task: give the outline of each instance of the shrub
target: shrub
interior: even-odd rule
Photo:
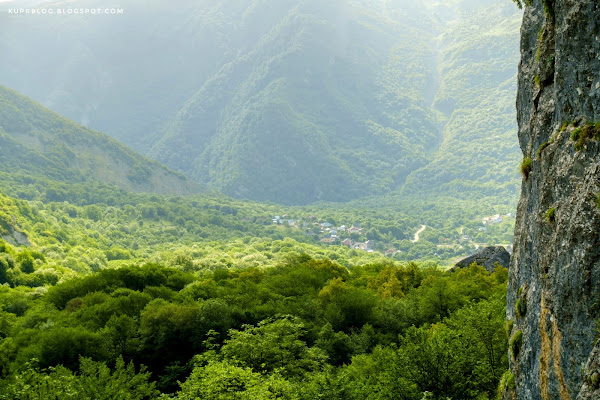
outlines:
[[[515,360],[518,356],[520,352],[522,345],[523,338],[523,334],[521,330],[518,330],[510,341],[510,345],[511,353]]]
[[[571,139],[574,143],[574,147],[576,151],[582,150],[587,139],[591,139],[596,140],[600,139],[600,122],[596,123],[588,123],[584,126],[578,128],[573,131],[571,135]]]
[[[16,263],[16,262],[13,256],[10,254],[8,254],[4,253],[0,255],[0,263],[1,263],[5,264],[7,269],[11,269],[15,267]]]
[[[546,211],[545,216],[546,221],[550,223],[554,223],[555,221],[555,209],[553,206]]]
[[[591,376],[590,379],[590,383],[591,385],[594,389],[599,387],[600,385],[600,375],[598,372],[594,372]]]
[[[508,389],[509,390],[514,390],[515,388],[515,380],[514,376],[510,370],[508,370],[502,375],[498,388],[497,400],[498,400],[502,399],[504,391]]]
[[[528,5],[526,6],[531,6],[533,2],[533,0],[513,0],[513,2],[515,2],[519,9],[521,9],[523,8],[523,4]]]
[[[578,142],[580,138],[581,133],[583,129],[584,128],[576,128],[571,134],[571,140],[575,142]]]
[[[521,173],[526,180],[527,180],[532,169],[532,162],[531,158],[527,157],[522,160],[520,171],[521,169]]]
[[[29,274],[34,272],[34,259],[30,254],[29,252],[25,252],[18,254],[17,259],[18,263],[19,261],[21,271],[25,273]]]

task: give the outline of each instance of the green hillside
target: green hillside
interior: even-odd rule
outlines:
[[[14,185],[21,187],[17,194],[25,198],[38,198],[40,193],[45,193],[46,200],[53,201],[71,198],[76,191],[80,191],[79,196],[84,199],[87,192],[94,192],[85,186],[115,186],[119,188],[139,192],[185,194],[199,191],[199,186],[179,174],[172,171],[156,162],[139,155],[110,137],[77,124],[43,107],[34,101],[0,85],[0,155],[2,159],[0,170],[5,189]]]
[[[91,229],[99,229],[93,247],[117,245],[124,249],[135,249],[146,255],[165,250],[167,246],[174,244],[187,246],[191,243],[224,240],[224,249],[230,245],[229,240],[248,236],[273,240],[292,239],[310,246],[301,250],[335,259],[347,267],[371,256],[366,250],[398,260],[426,259],[446,264],[487,244],[511,244],[513,217],[482,232],[481,218],[500,212],[504,214],[512,211],[511,197],[500,200],[493,196],[462,199],[434,196],[426,200],[417,200],[397,195],[375,196],[347,203],[322,203],[300,207],[244,202],[216,194],[198,197],[167,197],[135,196],[132,191],[155,193],[168,192],[188,193],[197,188],[180,174],[174,173],[154,161],[148,160],[101,134],[67,120],[9,89],[2,88],[1,133],[3,163],[0,167],[0,180],[4,193],[23,199],[35,201],[37,209],[51,203],[54,214],[61,209],[70,227],[80,227],[79,233],[69,233],[69,228],[60,225],[37,230],[51,232],[41,236],[92,245],[84,232]],[[340,226],[361,228],[359,233],[349,233],[343,229],[331,239],[331,233],[322,227],[322,223],[330,223],[334,229]],[[20,243],[20,230],[7,232],[6,241]],[[244,243],[244,257],[262,252]],[[410,241],[422,225],[428,226],[418,242]],[[95,225],[77,218],[94,214]],[[275,224],[271,221],[276,215],[285,216]],[[368,241],[374,242],[368,249],[359,247]],[[53,202],[66,202],[66,206],[58,206]],[[73,206],[93,208],[76,210]],[[116,237],[112,229],[122,231]],[[146,222],[144,230],[137,226]],[[106,221],[100,215],[110,216]]]
[[[518,154],[514,132],[514,104],[519,10],[504,0],[466,1],[360,0],[246,1],[230,0],[219,2],[185,0],[172,7],[166,2],[127,2],[123,16],[62,16],[58,18],[0,16],[0,51],[9,57],[0,67],[3,82],[68,117],[109,134],[145,154],[207,186],[239,198],[303,205],[321,200],[340,201],[398,192],[416,199],[423,193],[514,198],[518,179],[513,169]],[[96,0],[78,0],[78,5],[95,7],[103,3]],[[37,54],[26,50],[39,43]]]

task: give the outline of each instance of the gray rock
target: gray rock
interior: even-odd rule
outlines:
[[[13,227],[12,226],[8,233],[0,235],[1,239],[10,244],[16,246],[25,246],[29,247],[33,245],[32,244],[29,239],[26,233],[20,231]]]
[[[509,268],[510,259],[510,255],[503,246],[489,246],[472,255],[465,258],[457,262],[451,270],[453,271],[459,268],[464,268],[468,267],[473,263],[483,266],[488,272],[493,272],[497,263],[506,268]]]
[[[576,150],[570,134],[576,129],[573,125],[560,129],[566,121],[600,122],[600,6],[597,0],[533,0],[533,6],[526,6],[521,33],[521,62],[519,68],[517,111],[519,142],[524,156],[532,159],[532,168],[528,178],[523,180],[516,220],[514,248],[510,263],[507,302],[507,318],[514,321],[512,335],[521,330],[523,335],[523,345],[516,359],[509,355],[511,372],[515,375],[516,397],[521,400],[576,399],[581,393],[582,399],[591,399],[582,388],[586,381],[584,368],[594,347],[597,320],[600,316],[600,210],[596,204],[600,187],[600,144],[595,140],[588,140],[582,149]],[[518,299],[527,306],[517,317],[516,305]],[[546,147],[537,155],[540,145],[548,143]]]
[[[595,400],[600,399],[600,342],[597,342],[585,367],[585,374],[583,386],[576,400]]]

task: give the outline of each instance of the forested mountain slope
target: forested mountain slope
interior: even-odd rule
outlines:
[[[300,204],[321,200],[340,201],[402,190],[403,196],[453,191],[507,197],[515,190],[514,161],[517,153],[513,119],[518,10],[503,0],[434,2],[401,0],[389,1],[248,1],[229,0],[216,3],[209,1],[181,1],[174,7],[166,2],[128,2],[121,16],[0,16],[0,48],[7,61],[0,66],[3,82],[67,116],[106,133],[206,185],[237,197]],[[80,7],[96,7],[103,2],[92,0],[76,1]],[[39,53],[28,52],[34,42],[41,44]]]
[[[443,141],[430,163],[410,175],[401,193],[426,197],[443,193],[460,198],[493,196],[499,199],[510,197],[514,202],[518,191],[518,174],[516,166],[519,160],[518,143],[515,139],[516,125],[514,110],[518,57],[519,28],[521,17],[505,2],[494,2],[485,7],[475,7],[471,4],[465,5],[460,20],[449,24],[438,40],[438,68],[440,85],[435,97],[433,107],[443,113]]]
[[[6,87],[0,86],[0,171],[5,189],[9,182],[18,182],[20,187],[19,194],[26,198],[38,197],[40,191],[44,192],[48,201],[64,200],[62,192],[69,186],[79,189],[81,198],[85,197],[84,193],[91,191],[89,185],[115,185],[120,188],[140,192],[185,194],[199,191],[200,187],[180,174],[174,172],[154,161],[141,156],[110,137],[75,123],[43,107],[39,104]]]
[[[153,148],[150,154],[157,156],[159,150],[165,155],[179,143],[197,143],[199,149],[190,156],[189,164],[180,166],[196,179],[207,179],[208,183],[228,193],[244,197],[304,203],[320,199],[342,201],[368,193],[383,193],[400,186],[410,171],[425,164],[428,156],[439,140],[434,114],[427,107],[426,95],[433,54],[425,38],[430,36],[422,21],[413,25],[386,19],[370,10],[352,7],[340,0],[323,7],[324,2],[305,2],[290,9],[271,30],[245,55],[226,65],[195,94],[168,127],[162,139]],[[400,43],[412,40],[411,49],[403,48]],[[420,51],[410,58],[413,44]],[[186,159],[172,153],[182,163]]]

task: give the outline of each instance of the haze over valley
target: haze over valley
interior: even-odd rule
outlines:
[[[448,194],[462,198],[491,195],[514,207],[519,181],[515,166],[519,160],[515,129],[514,107],[520,11],[507,1],[280,1],[274,2],[229,0],[217,2],[180,1],[176,7],[167,2],[129,2],[122,15],[2,16],[0,49],[6,60],[0,67],[1,83],[24,94],[68,118],[109,135],[195,181],[236,198],[292,204],[308,204],[317,201],[345,202],[366,196],[400,193],[411,198]],[[94,8],[105,2],[81,0],[76,7]]]

